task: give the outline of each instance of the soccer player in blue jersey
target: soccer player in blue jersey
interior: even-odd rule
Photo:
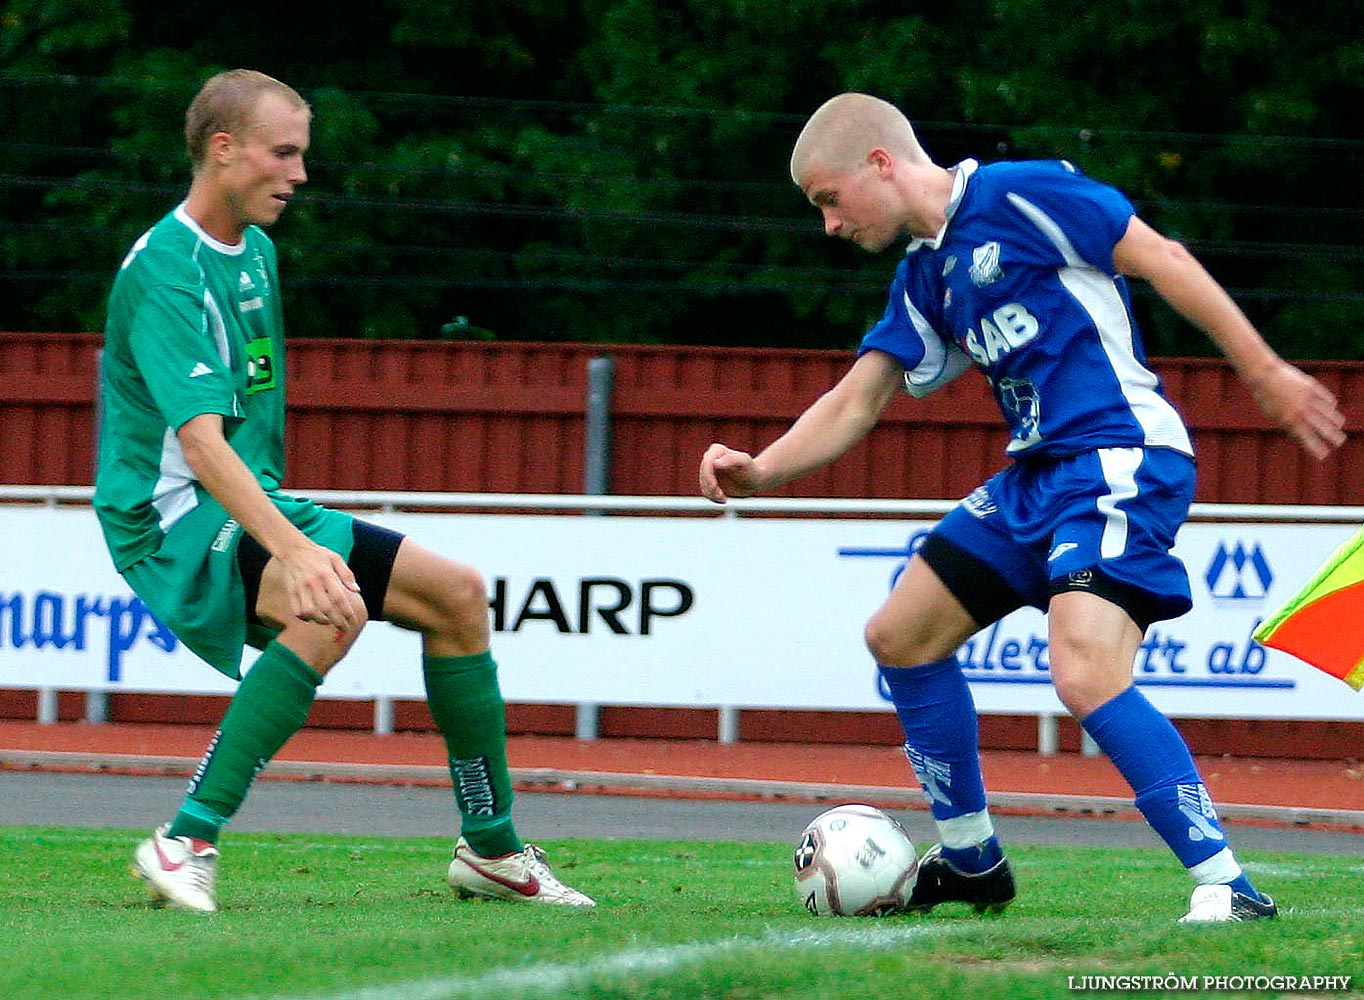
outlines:
[[[867,94],[833,97],[811,116],[792,151],[791,177],[823,216],[825,231],[875,253],[908,238],[883,317],[865,336],[851,370],[780,437],[755,456],[713,443],[700,464],[700,492],[717,503],[771,489],[834,461],[867,433],[901,390],[920,397],[971,367],[984,373],[1011,431],[1010,464],[949,511],[912,559],[864,632],[905,731],[907,755],[930,804],[941,841],[925,854],[909,908],[924,911],[951,900],[999,912],[1014,898],[1016,885],[985,805],[974,702],[954,654],[972,634],[1025,604],[1048,611],[1050,673],[1059,698],[1131,784],[1137,806],[1196,882],[1186,923],[1273,918],[1276,904],[1255,888],[1235,859],[1191,754],[1177,731],[1132,683],[1133,661],[1148,625],[1184,614],[1192,604],[1187,573],[1170,551],[1194,495],[1194,464],[1188,432],[1146,363],[1128,300],[1127,278],[1144,279],[1179,313],[1208,334],[1249,387],[1260,407],[1319,459],[1343,443],[1343,419],[1332,393],[1275,354],[1221,287],[1184,248],[1141,221],[1125,196],[1060,161],[934,164],[897,107]]]

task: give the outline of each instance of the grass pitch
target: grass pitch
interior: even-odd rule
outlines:
[[[0,966],[0,997],[22,1000],[139,1000],[163,997],[301,1000],[437,1000],[521,998],[615,998],[760,1000],[839,996],[1032,998],[1067,996],[1097,977],[1172,976],[1201,986],[1205,977],[1243,977],[1248,991],[1217,991],[1218,996],[1302,995],[1271,987],[1288,976],[1354,976],[1352,990],[1364,989],[1364,859],[1251,852],[1241,860],[1261,886],[1281,901],[1277,922],[1195,928],[1177,925],[1191,886],[1167,853],[1155,850],[1011,847],[1021,896],[1004,916],[982,917],[962,906],[940,906],[933,914],[873,919],[812,918],[797,905],[791,883],[791,845],[638,841],[559,841],[546,844],[555,871],[599,900],[596,911],[580,912],[457,899],[443,884],[449,841],[228,833],[218,882],[222,912],[205,916],[149,907],[144,888],[126,873],[129,853],[145,832],[0,827],[0,922],[6,954]]]

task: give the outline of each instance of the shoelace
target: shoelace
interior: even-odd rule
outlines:
[[[536,845],[525,843],[524,852],[532,862],[543,864],[547,863],[547,855],[543,850]]]
[[[525,858],[527,870],[534,873],[542,882],[547,879],[555,881],[547,863],[547,855],[542,849],[535,845],[527,843],[522,854]]]
[[[566,895],[570,895],[577,892],[564,884],[555,876],[548,865],[546,853],[540,847],[530,844],[526,844],[523,854],[526,858],[528,871],[534,874],[539,880],[544,888],[548,889],[553,893],[562,893]]]
[[[527,843],[521,855],[525,860],[527,874],[533,874],[540,882],[542,892],[552,897],[567,899],[586,898],[581,892],[561,882],[553,873],[548,865],[546,852],[537,846]]]
[[[188,865],[190,880],[196,889],[206,892],[211,891],[215,878],[215,874],[211,865],[201,859],[197,859]]]
[[[186,842],[184,838],[177,838],[185,845],[186,857],[183,870],[187,876],[187,880],[197,889],[206,892],[211,892],[216,876],[216,857],[212,855],[201,855],[194,852],[191,845]]]

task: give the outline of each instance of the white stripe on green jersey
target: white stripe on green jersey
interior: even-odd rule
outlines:
[[[267,490],[277,489],[284,473],[284,422],[283,323],[274,245],[261,229],[249,226],[238,245],[226,245],[210,237],[186,212],[182,204],[136,241],[119,270],[109,300],[103,357],[103,412],[94,502],[116,566],[121,570],[157,550],[168,530],[199,504],[201,488],[186,462],[176,432],[189,419],[205,413],[221,414],[229,443]]]

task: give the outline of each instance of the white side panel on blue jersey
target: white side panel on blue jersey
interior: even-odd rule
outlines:
[[[905,376],[905,391],[915,398],[923,398],[950,382],[972,367],[972,361],[951,342],[946,347],[945,355],[937,375],[926,381],[912,382],[908,371]]]
[[[1008,193],[1008,200],[1033,223],[1056,248],[1067,265],[1057,271],[1059,280],[1080,306],[1091,318],[1120,389],[1144,435],[1147,447],[1169,447],[1192,456],[1193,448],[1186,427],[1172,406],[1157,390],[1157,376],[1138,362],[1133,349],[1135,335],[1127,308],[1113,278],[1090,265],[1079,255],[1060,226],[1040,208],[1015,193]]]
[[[904,390],[915,398],[922,398],[951,381],[971,366],[971,362],[952,342],[946,341],[935,331],[924,316],[913,304],[908,293],[903,293],[903,302],[908,316],[924,347],[924,356],[920,364],[904,373]]]
[[[1106,519],[1100,542],[1100,556],[1104,559],[1114,559],[1125,551],[1128,535],[1128,516],[1121,508],[1122,502],[1137,497],[1136,473],[1142,461],[1143,451],[1136,448],[1104,448],[1097,452],[1104,478],[1111,490],[1108,494],[1098,498],[1096,505]]]
[[[1192,455],[1192,445],[1185,425],[1169,402],[1156,391],[1157,377],[1137,361],[1132,351],[1133,333],[1126,307],[1112,280],[1094,269],[1065,269],[1058,274],[1062,283],[1094,320],[1103,348],[1134,418],[1143,429],[1146,446],[1167,447]]]

